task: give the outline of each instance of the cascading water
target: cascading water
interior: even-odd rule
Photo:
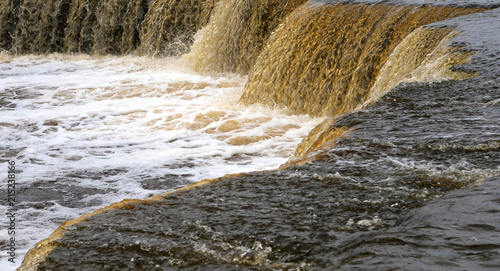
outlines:
[[[477,9],[461,9],[446,7],[419,7],[380,5],[330,5],[309,3],[296,10],[287,19],[269,40],[268,44],[251,72],[241,100],[244,104],[261,103],[290,108],[295,112],[316,115],[338,116],[352,111],[365,101],[371,87],[377,78],[382,65],[387,62],[389,55],[405,37],[419,26],[433,22],[478,11]],[[420,36],[418,47],[424,47],[424,52],[413,50],[407,50],[408,58],[420,63],[426,55],[425,50],[432,50],[436,45],[450,30],[433,31],[427,36]],[[414,46],[412,42],[406,46]],[[300,61],[305,58],[309,61]]]
[[[16,53],[49,53],[56,52],[73,53],[116,54],[120,55],[133,53],[138,51],[142,54],[153,55],[179,55],[186,52],[193,41],[193,34],[207,23],[216,1],[177,1],[119,0],[93,1],[87,0],[61,1],[42,1],[34,0],[18,1],[10,0],[1,2],[2,12],[0,16],[2,27],[0,31],[2,39],[2,48]]]
[[[373,268],[356,259],[382,266],[377,257],[382,257],[386,268],[400,265],[382,249],[395,243],[412,247],[412,236],[401,237],[412,217],[418,216],[418,209],[448,192],[499,175],[496,72],[490,63],[499,52],[494,40],[484,47],[482,29],[494,32],[497,13],[497,4],[482,0],[456,6],[446,0],[424,6],[410,1],[349,1],[149,0],[63,1],[11,0],[0,2],[0,75],[1,145],[2,161],[17,161],[18,227],[16,264],[2,254],[2,265],[17,267],[28,248],[34,247],[27,255],[20,270],[96,270],[109,268],[160,270],[208,268],[212,269],[319,270],[331,267]],[[496,249],[484,243],[483,267],[495,266]],[[452,249],[443,254],[454,263],[474,266],[474,257],[458,260]],[[239,172],[249,172],[195,184],[182,190],[161,194],[197,181]],[[414,263],[413,254],[394,246],[386,249],[400,252],[403,264]],[[450,267],[437,255],[433,267]],[[487,182],[488,189],[496,190],[497,177]],[[498,225],[484,220],[485,232]],[[430,23],[458,17],[441,25]],[[105,207],[124,198],[137,198]],[[46,239],[53,230],[63,221],[69,219]],[[454,201],[454,193],[442,201]],[[274,170],[294,155],[279,171]],[[487,212],[497,212],[489,204]],[[436,82],[428,85],[410,82]]]
[[[269,0],[252,1],[244,0],[225,0],[219,2],[218,8],[215,13],[211,21],[199,34],[198,41],[194,44],[191,52],[187,57],[191,59],[196,70],[202,72],[236,72],[242,74],[247,74],[254,64],[268,38],[285,17],[306,0],[275,1]]]

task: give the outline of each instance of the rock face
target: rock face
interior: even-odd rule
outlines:
[[[251,70],[243,101],[268,103],[265,97],[279,97],[279,103],[303,113],[336,115],[347,114],[327,121],[306,140],[298,156],[308,157],[322,143],[337,139],[335,146],[328,146],[316,161],[299,166],[291,166],[281,171],[257,172],[204,181],[174,192],[145,200],[126,200],[64,224],[49,238],[42,241],[26,255],[21,270],[198,270],[202,267],[211,270],[321,270],[339,268],[368,270],[402,268],[409,270],[434,269],[498,269],[500,265],[498,206],[500,190],[500,155],[498,125],[500,114],[498,95],[500,47],[499,36],[500,8],[473,14],[418,28],[424,24],[481,10],[468,7],[395,6],[384,5],[307,3],[290,12],[273,34]],[[20,4],[12,0],[7,7],[10,13],[2,13],[2,25],[17,25]],[[236,63],[230,56],[228,70],[245,72],[252,59]],[[458,64],[453,70],[460,80],[441,81],[431,77],[442,72],[447,76],[451,73],[447,68]],[[330,44],[323,39],[333,25],[340,29]],[[283,62],[275,60],[276,65],[288,64],[270,69],[268,61],[277,56],[284,56]],[[340,62],[331,62],[324,46],[334,44],[339,48],[327,48]],[[407,79],[415,81],[432,79],[437,82],[396,84]],[[343,77],[336,65],[348,68],[352,75]],[[267,12],[253,7],[247,9],[264,18]],[[343,92],[328,93],[338,82]],[[372,88],[382,96],[370,101]],[[304,51],[303,55],[273,54],[289,50],[292,54]],[[9,47],[20,48],[15,46],[15,39],[7,40]],[[371,106],[356,111],[366,100]],[[233,1],[234,6],[243,5],[246,1]],[[359,54],[347,53],[358,48]],[[396,86],[391,93],[385,89]]]

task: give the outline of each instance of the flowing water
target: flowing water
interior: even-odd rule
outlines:
[[[1,83],[4,88],[1,136],[3,157],[15,160],[20,170],[17,189],[18,209],[22,240],[19,249],[24,252],[43,236],[48,236],[61,222],[125,198],[145,198],[206,178],[213,178],[233,173],[276,168],[292,155],[298,142],[318,123],[318,119],[260,107],[245,107],[237,104],[243,88],[244,77],[233,75],[229,77],[213,77],[203,76],[182,68],[180,61],[173,59],[155,59],[130,57],[98,57],[53,55],[45,56],[4,57],[0,69]]]
[[[337,268],[349,270],[383,269],[430,270],[494,270],[500,268],[499,206],[500,146],[499,108],[500,16],[496,1],[353,1],[144,0],[68,1],[11,0],[0,3],[0,84],[0,154],[7,175],[7,160],[16,162],[16,264],[9,262],[9,231],[1,231],[1,264],[10,270],[20,266],[23,256],[27,255],[22,270],[325,270]],[[226,177],[201,188],[184,190],[143,201],[125,202],[58,226],[62,223],[124,199],[145,199],[205,179],[215,178],[232,173],[245,173]],[[1,213],[10,212],[4,198]],[[7,196],[7,178],[0,192]],[[8,227],[8,216],[1,221]]]

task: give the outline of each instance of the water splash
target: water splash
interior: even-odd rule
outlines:
[[[267,0],[254,1],[248,0],[224,0],[219,2],[212,19],[208,25],[199,33],[190,54],[186,57],[192,59],[195,69],[202,72],[234,72],[242,74],[247,74],[254,64],[268,38],[278,25],[283,21],[285,17],[306,0],[277,1]]]

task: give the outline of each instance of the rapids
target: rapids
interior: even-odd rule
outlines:
[[[146,57],[115,57],[69,56],[56,54],[41,56],[4,56],[0,64],[0,83],[3,88],[2,98],[1,143],[2,159],[15,160],[19,172],[17,183],[17,202],[18,219],[24,222],[20,225],[18,251],[23,254],[43,236],[47,236],[62,222],[125,198],[145,198],[171,190],[202,179],[219,177],[231,173],[275,169],[292,155],[298,143],[321,119],[256,106],[248,107],[237,104],[246,78],[235,75],[216,77],[203,76],[191,71],[177,59],[153,59]]]
[[[500,4],[495,1],[403,0],[378,1],[170,0],[50,0],[5,0],[0,2],[0,161],[6,166],[0,193],[7,196],[7,161],[16,162],[15,204],[9,208],[7,199],[2,199],[1,213],[16,213],[16,234],[10,232],[7,214],[2,219],[0,264],[11,270],[117,270],[327,270],[335,268],[350,270],[390,269],[423,270],[499,269],[498,199],[500,168],[500,134],[499,121]],[[7,251],[15,236],[15,265]]]

